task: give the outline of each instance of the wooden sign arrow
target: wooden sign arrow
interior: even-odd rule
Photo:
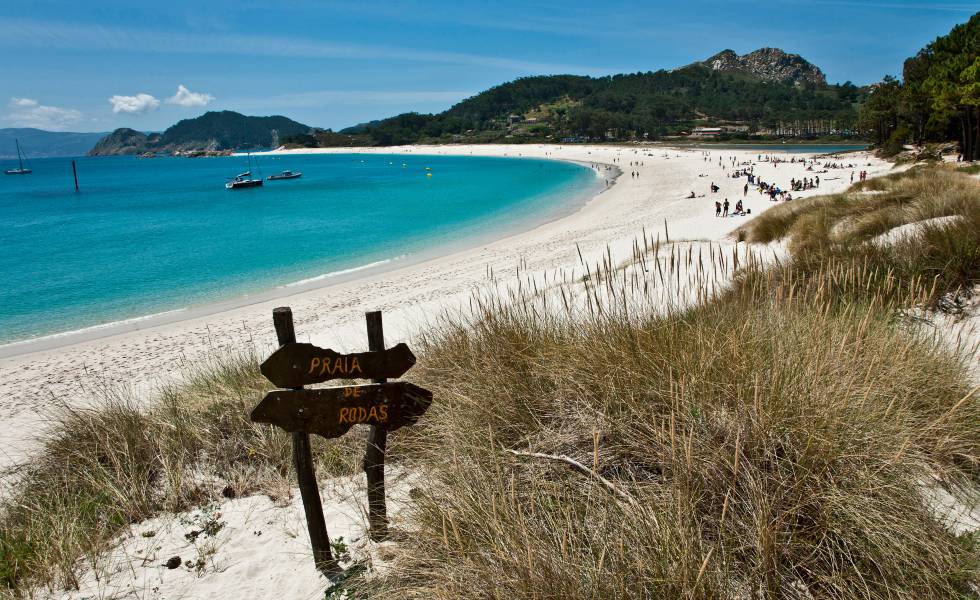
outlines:
[[[251,421],[272,424],[291,432],[313,433],[328,438],[343,436],[354,424],[370,424],[389,431],[415,423],[428,408],[433,397],[431,392],[407,382],[395,382],[306,390],[278,390],[270,392],[251,413]]]
[[[391,348],[381,351],[347,354],[341,354],[329,349],[323,349],[308,343],[289,343],[283,345],[263,362],[260,369],[262,374],[278,387],[293,388],[338,379],[364,379],[398,378],[410,369],[416,362],[416,358],[406,344],[401,343]]]

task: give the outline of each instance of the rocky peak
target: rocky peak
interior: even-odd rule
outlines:
[[[792,82],[797,85],[808,83],[823,85],[827,83],[825,77],[820,69],[797,54],[791,54],[777,48],[762,48],[742,56],[729,49],[724,50],[701,63],[714,70],[745,73],[766,81]]]

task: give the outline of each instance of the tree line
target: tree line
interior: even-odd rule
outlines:
[[[902,80],[887,76],[870,90],[860,110],[859,125],[871,135],[873,141],[882,148],[886,155],[901,152],[903,144],[958,140],[960,150],[965,160],[980,160],[980,12],[964,23],[956,26],[946,36],[941,36],[904,62]]]
[[[315,133],[312,137],[319,145],[348,145],[356,143],[385,146],[411,143],[450,141],[461,138],[470,141],[500,141],[515,131],[510,122],[512,115],[521,118],[532,111],[544,110],[548,113],[531,126],[521,126],[518,136],[533,140],[585,137],[596,140],[615,139],[652,139],[691,131],[694,126],[720,122],[746,125],[750,130],[775,129],[788,122],[834,122],[842,128],[853,129],[858,119],[857,107],[865,92],[849,82],[841,85],[762,81],[746,74],[717,71],[698,63],[679,69],[595,77],[567,75],[526,77],[491,88],[461,102],[439,114],[407,113],[340,131]],[[303,145],[310,144],[310,138],[288,140]]]

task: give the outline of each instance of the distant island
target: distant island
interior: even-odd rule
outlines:
[[[147,134],[128,128],[120,128],[101,138],[87,154],[93,156],[153,154],[174,154],[229,153],[233,150],[270,148],[279,146],[283,138],[311,133],[312,128],[282,116],[271,116],[263,117],[247,116],[231,111],[212,112],[196,118],[182,120],[160,133]]]
[[[86,154],[96,142],[105,136],[105,132],[70,132],[48,131],[35,128],[0,128],[0,159],[16,159],[15,140],[18,140],[28,158],[43,158],[81,156]]]

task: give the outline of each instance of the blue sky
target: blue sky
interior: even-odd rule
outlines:
[[[886,74],[900,75],[902,60],[977,11],[977,1],[874,0],[604,1],[360,1],[301,0],[275,3],[246,0],[135,2],[131,0],[8,0],[0,6],[0,127],[29,126],[68,131],[104,131],[124,126],[146,131],[161,130],[179,120],[211,110],[231,109],[254,115],[283,114],[304,123],[334,129],[411,110],[426,112],[443,110],[464,97],[519,76],[560,73],[598,75],[676,67],[705,58],[727,47],[741,53],[769,45],[800,54],[823,69],[831,82],[871,83]]]

